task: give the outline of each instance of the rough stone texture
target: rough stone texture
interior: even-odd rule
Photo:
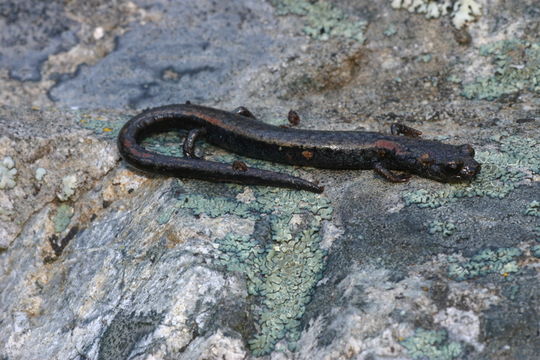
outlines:
[[[74,46],[77,41],[75,34],[77,23],[67,18],[59,1],[41,2],[21,2],[7,0],[0,5],[0,11],[2,22],[2,31],[0,39],[0,43],[3,49],[3,65],[7,67],[10,76],[16,80],[27,81],[39,81],[41,77],[41,66],[49,56],[61,51],[65,51]]]
[[[113,7],[110,1],[95,0],[49,1],[21,0],[5,0],[0,5],[0,19],[2,48],[0,52],[0,102],[8,104],[23,103],[42,107],[52,105],[48,91],[58,82],[71,77],[82,64],[91,65],[95,64],[114,49],[116,37],[121,35],[126,31],[127,25],[133,21],[143,23],[158,20],[158,14],[146,11],[132,2],[124,0],[116,0]]]
[[[188,99],[197,103],[225,96],[238,86],[237,74],[250,69],[254,70],[277,62],[276,55],[287,46],[294,46],[296,41],[283,37],[272,38],[271,34],[276,25],[276,20],[271,17],[271,7],[263,2],[217,2],[210,7],[204,2],[155,1],[148,4],[149,11],[161,12],[161,20],[140,26],[132,26],[126,34],[117,40],[115,51],[94,66],[89,67],[84,65],[79,68],[75,77],[61,81],[49,91],[51,98],[59,103],[84,107],[124,107],[141,108]],[[81,98],[81,93],[87,94]]]
[[[536,1],[474,1],[483,7],[476,21],[457,31],[448,15],[429,20],[424,15],[391,8],[393,1],[169,1],[165,0],[44,2],[4,1],[0,7],[0,175],[0,359],[390,359],[536,359],[540,349],[539,329],[540,193],[540,9]],[[484,168],[472,185],[447,185],[415,177],[407,184],[389,184],[370,172],[295,169],[242,158],[246,163],[320,180],[326,190],[321,196],[286,190],[167,178],[131,170],[119,159],[114,140],[119,127],[140,108],[187,100],[227,109],[245,104],[264,121],[285,125],[285,114],[293,107],[301,116],[301,128],[388,131],[390,123],[398,121],[422,130],[425,136],[453,143],[472,143]],[[151,138],[145,146],[161,152],[180,155],[180,135],[171,133]],[[239,158],[214,147],[201,145],[206,157],[222,161]]]

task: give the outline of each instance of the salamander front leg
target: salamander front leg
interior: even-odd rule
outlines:
[[[202,136],[206,135],[206,129],[202,128],[197,128],[189,131],[187,136],[183,144],[183,151],[184,157],[189,158],[198,158],[195,154],[195,148],[194,150],[196,140]]]
[[[385,178],[386,180],[397,183],[400,182],[406,182],[409,180],[410,176],[409,174],[396,174],[384,167],[385,166],[381,163],[375,163],[374,166],[374,171],[378,174]]]
[[[423,133],[420,131],[405,125],[397,123],[393,123],[391,126],[391,134],[394,135],[402,135],[410,137],[418,137]]]
[[[235,108],[232,112],[239,115],[254,119],[256,119],[252,112],[245,107],[244,106],[240,106],[240,107]]]

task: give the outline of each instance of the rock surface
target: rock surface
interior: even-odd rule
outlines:
[[[0,359],[535,359],[540,351],[539,325],[540,199],[540,8],[535,0],[517,2],[450,0],[454,10],[445,10],[437,1],[419,1],[416,8],[405,1],[190,1],[144,0],[107,2],[6,0],[0,6],[0,300]],[[480,176],[470,185],[447,185],[416,177],[406,184],[389,184],[369,171],[334,171],[294,168],[243,158],[204,144],[201,148],[207,158],[228,162],[238,158],[254,166],[289,172],[324,184],[324,194],[177,179],[142,173],[125,166],[116,150],[115,137],[121,125],[142,108],[188,100],[229,110],[244,104],[263,121],[284,125],[289,108],[301,114],[300,128],[313,129],[389,131],[390,123],[400,122],[421,130],[425,137],[456,144],[471,143],[483,167]],[[150,138],[145,146],[164,153],[181,155],[179,134],[167,133]]]

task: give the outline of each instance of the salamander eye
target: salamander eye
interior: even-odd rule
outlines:
[[[446,163],[445,168],[450,171],[452,172],[456,172],[462,168],[463,166],[463,162],[460,162],[453,161]]]
[[[469,155],[474,157],[475,153],[475,151],[471,145],[467,144],[463,145],[461,145],[460,149],[463,154]]]

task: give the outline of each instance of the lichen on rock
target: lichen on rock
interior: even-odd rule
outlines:
[[[505,276],[508,274],[517,272],[519,268],[517,262],[517,258],[523,253],[521,249],[517,248],[501,248],[492,250],[490,249],[483,250],[471,257],[468,261],[462,262],[454,262],[450,264],[448,271],[449,276],[456,280],[461,281],[483,276],[490,274],[495,273]],[[448,259],[452,261],[452,258]]]
[[[524,212],[525,215],[532,216],[540,217],[540,201],[534,200],[528,205]]]
[[[454,26],[459,29],[468,23],[474,21],[477,17],[481,15],[481,6],[476,0],[445,0],[441,1],[435,0],[392,0],[391,6],[396,9],[404,8],[411,12],[423,14],[429,19],[434,18],[450,14]]]
[[[409,355],[414,359],[452,360],[453,359],[457,359],[463,353],[463,347],[459,342],[449,341],[447,330],[427,330],[419,328],[421,329],[416,330],[414,335],[401,342],[401,345],[405,347]]]
[[[17,173],[17,169],[15,167],[15,162],[11,157],[7,156],[0,163],[0,189],[10,189],[16,186],[16,182],[15,177]]]
[[[57,194],[58,199],[62,201],[65,201],[75,194],[75,191],[77,187],[77,184],[78,180],[76,175],[72,173],[72,175],[65,176],[62,180],[62,185],[60,190]]]
[[[291,14],[299,16],[303,19],[304,23],[303,31],[309,36],[319,40],[327,40],[332,37],[339,37],[352,39],[361,43],[365,42],[364,33],[367,24],[365,21],[354,19],[343,11],[326,1],[322,0],[311,2],[303,0],[273,0],[274,5],[276,6],[278,15],[286,15]]]
[[[479,51],[480,56],[490,59],[490,65],[484,68],[490,69],[488,74],[476,76],[473,81],[468,82],[463,85],[462,95],[469,99],[495,100],[504,96],[512,95],[524,90],[540,93],[540,42],[532,42],[516,39],[507,39],[499,41],[493,42],[482,46]]]
[[[445,190],[432,191],[425,189],[420,189],[408,192],[403,197],[406,205],[415,204],[422,208],[435,208],[459,198],[485,196],[501,199],[507,196],[518,187],[524,185],[534,174],[540,174],[540,154],[537,149],[540,145],[540,142],[533,138],[526,138],[519,136],[503,134],[490,139],[499,146],[499,151],[490,150],[478,151],[475,158],[482,164],[482,168],[476,179],[470,184],[444,185]]]
[[[325,252],[319,245],[322,222],[331,218],[332,210],[326,198],[310,193],[289,190],[265,188],[257,188],[254,192],[255,200],[246,204],[232,197],[209,196],[200,194],[184,194],[179,197],[175,206],[178,209],[187,209],[195,215],[205,215],[211,217],[218,217],[232,215],[255,221],[262,230],[257,230],[251,235],[230,233],[216,241],[220,252],[218,262],[230,271],[242,273],[246,278],[248,293],[257,299],[252,308],[258,330],[248,342],[254,355],[263,355],[271,352],[278,341],[284,338],[289,342],[289,349],[293,350],[300,335],[300,320],[317,282],[321,279],[324,262]]]

